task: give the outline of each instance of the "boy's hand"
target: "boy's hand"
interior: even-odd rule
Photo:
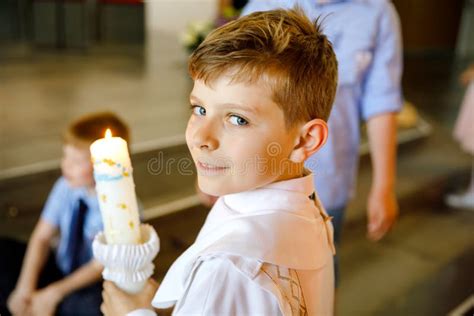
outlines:
[[[151,302],[158,288],[158,283],[149,278],[143,290],[139,293],[134,295],[126,293],[121,290],[112,282],[108,281],[104,281],[102,294],[103,302],[100,309],[104,315],[117,316],[125,315],[130,312],[139,309],[152,309]]]
[[[28,309],[30,305],[32,294],[33,296],[33,291],[31,290],[20,288],[16,288],[9,297],[7,301],[7,306],[10,311],[13,315],[24,315]]]
[[[377,241],[384,237],[384,236],[392,227],[395,223],[398,216],[398,204],[394,191],[389,189],[383,190],[372,189],[369,195],[367,208],[368,216],[367,237],[373,241]]]
[[[51,285],[35,292],[32,297],[30,310],[32,315],[50,316],[54,315],[58,305],[62,301],[63,297],[62,293],[53,285]]]

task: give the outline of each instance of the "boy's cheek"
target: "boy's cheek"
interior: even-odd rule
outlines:
[[[94,184],[93,170],[91,169],[89,170],[88,170],[81,175],[81,181],[83,185],[87,185],[89,186]]]
[[[92,164],[88,162],[89,163],[83,163],[77,166],[74,170],[77,176],[83,180],[83,181],[92,179],[93,177],[93,168]]]

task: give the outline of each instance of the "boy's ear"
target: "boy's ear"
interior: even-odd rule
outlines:
[[[302,163],[309,157],[319,150],[325,143],[327,139],[328,135],[328,128],[327,124],[324,120],[320,119],[313,119],[302,126],[297,136],[296,143],[294,148],[290,155],[290,160],[296,163]]]

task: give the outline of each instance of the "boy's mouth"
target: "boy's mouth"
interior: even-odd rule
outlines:
[[[196,165],[199,173],[203,175],[215,175],[224,173],[225,171],[229,169],[229,167],[224,166],[220,166],[202,162],[201,161],[197,161]]]

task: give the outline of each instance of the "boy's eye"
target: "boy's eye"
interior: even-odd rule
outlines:
[[[201,116],[205,116],[206,114],[206,109],[204,107],[200,106],[192,106],[192,110],[195,115]]]
[[[248,121],[245,119],[239,116],[235,115],[231,115],[230,118],[230,123],[237,126],[243,126],[248,125]]]

